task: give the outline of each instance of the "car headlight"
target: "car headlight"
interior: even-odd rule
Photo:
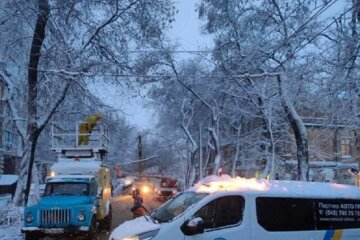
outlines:
[[[148,186],[143,186],[143,189],[142,189],[144,193],[148,193],[150,190]]]
[[[85,219],[85,215],[82,213],[81,213],[77,215],[77,219],[80,221],[84,221]]]

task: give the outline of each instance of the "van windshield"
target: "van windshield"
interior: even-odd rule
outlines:
[[[208,195],[207,193],[185,192],[183,192],[167,202],[159,208],[153,213],[151,215],[152,219],[153,218],[160,223],[167,222],[172,220],[176,217],[183,213],[184,211],[192,205],[196,203]]]
[[[69,183],[65,183],[61,182],[63,183],[48,183],[46,186],[44,195],[89,195],[89,184],[85,183],[73,182]]]

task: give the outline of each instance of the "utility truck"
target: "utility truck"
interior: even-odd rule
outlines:
[[[49,175],[46,179],[46,185],[43,198],[35,205],[24,208],[24,223],[22,229],[26,240],[40,239],[44,237],[51,236],[67,235],[74,236],[82,235],[89,239],[93,239],[98,227],[110,231],[111,229],[112,212],[110,200],[111,196],[111,184],[110,169],[105,164],[109,141],[108,132],[105,126],[98,124],[92,129],[91,133],[84,133],[79,131],[80,125],[85,123],[53,123],[51,127],[52,129],[52,136],[51,141],[52,149],[57,155],[57,161],[50,168]],[[79,144],[80,140],[84,138],[84,134],[87,134],[87,144]]]

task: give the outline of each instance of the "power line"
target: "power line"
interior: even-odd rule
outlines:
[[[191,54],[198,53],[208,53],[221,52],[223,51],[219,49],[205,50],[156,50],[150,49],[148,50],[126,50],[121,52],[124,53],[187,53]],[[336,0],[330,0],[330,1],[326,3],[313,15],[307,20],[295,31],[288,37],[285,40],[274,52],[278,50],[299,32],[311,21],[316,18],[325,11],[331,6],[338,1]],[[283,21],[287,20],[291,15],[293,13],[300,8],[300,6],[291,11],[291,13],[284,18]],[[275,27],[270,31],[269,35],[270,34],[275,31],[276,27]]]
[[[111,74],[101,74],[85,72],[72,72],[60,70],[47,70],[41,69],[43,70],[38,70],[39,72],[48,73],[56,75],[68,75],[72,77],[78,77],[76,76],[87,77],[92,77],[96,76],[101,77],[111,77],[144,78],[186,78],[209,79],[217,79],[240,78],[259,78],[267,76],[276,76],[282,73],[278,72],[267,72],[255,74],[249,74],[247,73],[245,74],[221,76],[208,76],[186,75],[153,75],[149,75],[127,74],[115,74],[117,73]]]
[[[321,14],[325,12],[328,8],[334,4],[337,0],[332,0],[326,4],[322,7],[312,16],[307,20],[296,30],[281,43],[277,48],[273,50],[271,55],[275,54],[278,50],[282,48],[287,42],[296,36],[299,32],[303,30],[306,25],[310,23],[310,21],[311,21],[316,18]]]
[[[37,70],[41,72],[56,74],[60,74],[72,76],[91,77],[97,76],[102,77],[115,77],[138,78],[176,78],[177,76],[173,75],[148,75],[126,74],[102,74],[79,72],[71,72],[64,70]],[[314,19],[324,12],[338,0],[331,0],[323,6],[313,15],[307,20],[296,30],[288,37],[284,41],[283,43],[274,50],[273,49],[273,54],[282,47],[307,25],[310,21]],[[206,76],[186,75],[178,76],[178,77],[182,78],[215,79],[238,78],[254,77],[273,76],[280,74],[278,73],[268,73],[264,74],[251,74],[224,76]],[[220,52],[220,49],[216,49],[212,50],[154,50],[132,50],[124,51],[122,52],[135,53],[153,53],[157,52],[162,53],[170,52],[175,53],[205,53]],[[294,54],[298,52],[320,35],[340,18],[354,8],[354,6],[351,7],[328,25],[325,28],[308,40],[308,42],[294,52]],[[284,18],[287,19],[291,14]]]
[[[295,51],[293,54],[295,54],[297,53],[306,46],[310,43],[325,31],[331,27],[335,22],[341,18],[355,7],[355,5],[354,5],[351,7],[343,13],[324,28],[310,39],[308,39],[306,43]],[[287,61],[286,59],[284,62]]]
[[[215,50],[129,50],[121,51],[121,53],[208,53],[219,52],[222,50],[218,50],[214,49]]]

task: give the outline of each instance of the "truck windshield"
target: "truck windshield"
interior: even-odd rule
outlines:
[[[204,193],[188,192],[183,192],[167,202],[159,208],[153,213],[152,212],[151,217],[158,221],[159,223],[166,222],[173,220],[173,219],[181,214],[189,207],[204,198],[208,194]]]
[[[68,183],[61,182],[63,183],[47,183],[44,195],[89,195],[89,184],[85,183],[71,182],[66,182]]]

